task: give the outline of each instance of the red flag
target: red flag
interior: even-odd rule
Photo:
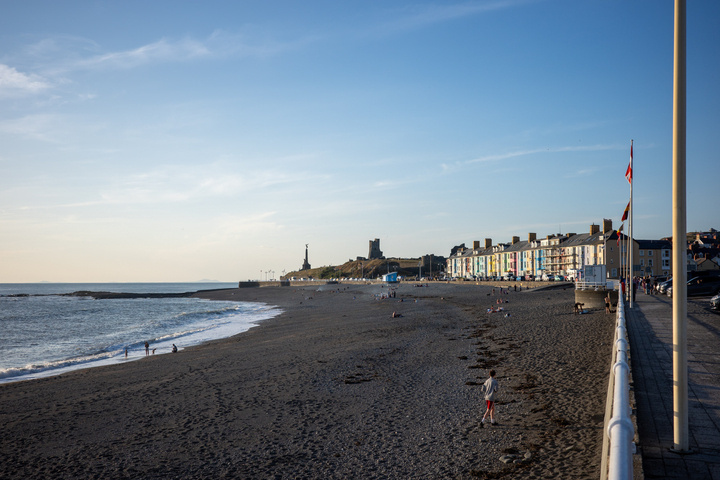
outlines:
[[[618,247],[620,242],[621,236],[621,232],[623,228],[624,224],[621,224],[621,226],[617,231],[618,237],[617,242]]]
[[[631,143],[630,161],[627,169],[625,175],[626,178],[631,185],[632,182],[632,173],[633,153],[633,147]]]
[[[628,202],[628,203],[621,219],[621,222],[624,222],[628,217],[630,206],[630,202]]]

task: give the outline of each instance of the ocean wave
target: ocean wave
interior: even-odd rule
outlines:
[[[97,337],[98,343],[85,345],[86,352],[78,348],[75,356],[55,360],[34,362],[21,366],[14,365],[7,368],[0,368],[0,383],[31,379],[55,375],[73,370],[137,360],[145,357],[145,341],[149,343],[153,354],[163,354],[172,352],[173,344],[177,344],[180,349],[235,335],[247,330],[261,321],[283,313],[277,307],[261,303],[232,303],[207,301],[200,310],[182,311],[156,321],[147,322],[143,328],[128,330]],[[105,345],[101,344],[103,338],[108,341]]]
[[[24,376],[59,369],[63,369],[71,367],[79,367],[83,365],[92,363],[111,358],[121,354],[123,350],[117,350],[82,356],[61,360],[44,362],[33,364],[29,364],[23,367],[0,369],[0,379],[3,379],[20,376]]]

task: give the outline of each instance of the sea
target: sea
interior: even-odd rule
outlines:
[[[30,380],[59,374],[74,370],[137,360],[145,357],[145,342],[149,343],[150,352],[157,355],[171,353],[174,344],[179,350],[213,340],[229,337],[245,331],[265,320],[278,315],[283,311],[278,308],[264,303],[231,301],[213,301],[194,298],[162,298],[96,299],[85,296],[68,296],[62,295],[81,291],[131,293],[180,293],[238,287],[236,283],[72,283],[0,284],[0,383]]]

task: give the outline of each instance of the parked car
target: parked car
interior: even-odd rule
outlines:
[[[711,298],[710,303],[711,309],[715,310],[720,311],[720,294],[718,294]]]
[[[668,280],[659,284],[658,287],[658,292],[662,294],[667,292],[668,287],[672,287],[672,278]]]
[[[704,275],[690,279],[687,283],[687,296],[715,295],[720,293],[720,276],[712,275]],[[667,289],[667,295],[672,297],[673,288],[671,287]]]

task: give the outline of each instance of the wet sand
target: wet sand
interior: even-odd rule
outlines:
[[[201,293],[203,298],[260,301],[283,307],[284,313],[243,334],[179,352],[106,367],[83,370],[44,379],[0,385],[0,477],[10,479],[221,478],[599,478],[603,418],[614,318],[599,309],[584,315],[572,315],[573,289],[534,290],[493,295],[491,286],[431,284],[428,288],[401,283],[394,298],[377,299],[388,287],[338,285],[252,288]],[[498,425],[480,425],[485,405],[479,388],[491,368],[497,370],[500,389],[496,410]],[[503,313],[486,313],[499,299],[506,300]]]

